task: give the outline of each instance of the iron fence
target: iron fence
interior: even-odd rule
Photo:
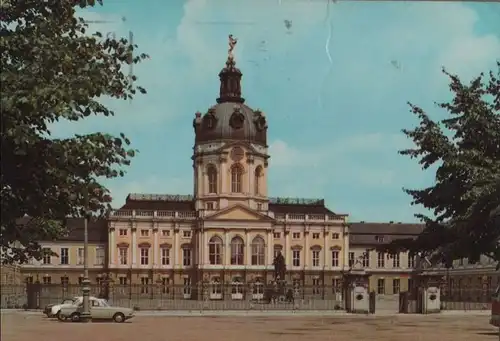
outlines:
[[[453,288],[450,290],[443,290],[441,297],[441,310],[490,310],[491,308],[492,297],[495,291],[494,288],[486,287],[484,288]]]
[[[91,285],[91,296],[105,298],[113,305],[133,308],[137,310],[257,310],[341,310],[343,306],[342,295],[337,288],[323,287],[281,288],[284,290],[275,290],[277,288],[236,286],[231,284],[185,286],[181,285],[135,285]],[[27,296],[36,295],[36,307],[28,308],[42,308],[46,305],[81,295],[82,289],[81,285],[39,284],[31,284],[25,289],[24,300],[19,301],[18,308],[28,304]]]

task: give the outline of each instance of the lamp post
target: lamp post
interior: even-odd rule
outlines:
[[[80,318],[82,322],[91,322],[90,305],[89,295],[90,293],[90,284],[88,268],[88,211],[89,205],[88,188],[85,188],[84,191],[84,252],[84,275],[82,283],[83,309]]]

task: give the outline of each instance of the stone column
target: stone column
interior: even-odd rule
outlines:
[[[310,237],[308,229],[308,227],[305,227],[304,232],[305,245],[304,264],[304,269],[306,269],[311,265],[310,262],[310,254],[311,254],[309,237]]]
[[[133,267],[137,266],[136,265],[137,259],[137,243],[136,228],[136,224],[137,223],[133,222],[132,229],[132,237],[131,256],[131,262]]]
[[[229,234],[227,230],[224,230],[224,238],[223,257],[223,266],[230,265],[231,250],[230,245],[230,238]]]
[[[287,231],[285,226],[285,240],[283,254],[287,268],[289,268],[291,267],[291,263],[290,248],[291,247],[290,242],[290,233]]]
[[[115,230],[114,228],[110,228],[109,233],[109,238],[108,251],[109,261],[110,265],[114,265],[115,263],[116,243],[115,242]]]
[[[245,239],[246,237],[245,244],[245,258],[244,256],[245,262],[245,266],[251,265],[251,246],[250,235],[247,229],[245,232]]]
[[[273,236],[271,231],[269,229],[267,232],[267,259],[265,264],[268,265],[272,265],[273,261],[273,248],[274,250],[273,243]]]
[[[209,253],[208,236],[206,230],[203,235],[203,248],[204,252],[203,259],[203,263],[204,265],[208,265],[209,263]]]
[[[227,171],[228,173],[227,164],[227,160],[228,159],[223,156],[222,155],[219,159],[218,185],[219,194],[220,193],[228,193],[229,191],[227,187],[227,182],[228,176]]]
[[[323,269],[329,268],[328,256],[329,252],[329,240],[331,237],[329,232],[328,226],[325,226],[324,229],[323,238],[324,236],[323,247]]]
[[[173,237],[173,245],[172,247],[173,251],[172,258],[172,264],[174,270],[178,265],[179,261],[178,262],[180,252],[179,237],[179,230],[177,224],[178,223],[174,223],[174,227],[173,232],[174,233]]]
[[[153,254],[153,267],[155,268],[158,266],[159,262],[158,260],[159,256],[158,229],[157,223],[153,223],[155,224],[153,228],[153,248],[152,246]]]

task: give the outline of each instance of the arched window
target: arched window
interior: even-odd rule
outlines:
[[[215,166],[211,164],[207,167],[208,187],[208,192],[211,193],[217,193],[217,170]]]
[[[263,239],[259,236],[258,236],[253,239],[251,247],[252,254],[251,255],[251,264],[254,265],[265,265],[265,243]]]
[[[242,191],[242,180],[243,170],[241,166],[242,165],[236,164],[232,166],[231,171],[231,192],[236,193],[241,193]]]
[[[209,258],[210,264],[214,265],[218,265],[222,264],[222,240],[221,238],[217,236],[213,236],[209,241]]]
[[[239,237],[234,237],[231,242],[231,265],[243,265],[244,263],[244,244],[243,240]]]
[[[261,178],[263,172],[261,166],[259,166],[255,169],[254,180],[254,191],[255,195],[259,195],[261,190],[260,178]]]

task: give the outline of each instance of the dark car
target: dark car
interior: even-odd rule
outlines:
[[[49,304],[44,307],[43,313],[48,317],[53,317],[51,311],[51,310],[54,305],[61,304],[69,304],[73,302],[73,299],[68,298],[61,300],[61,303],[57,303]]]

